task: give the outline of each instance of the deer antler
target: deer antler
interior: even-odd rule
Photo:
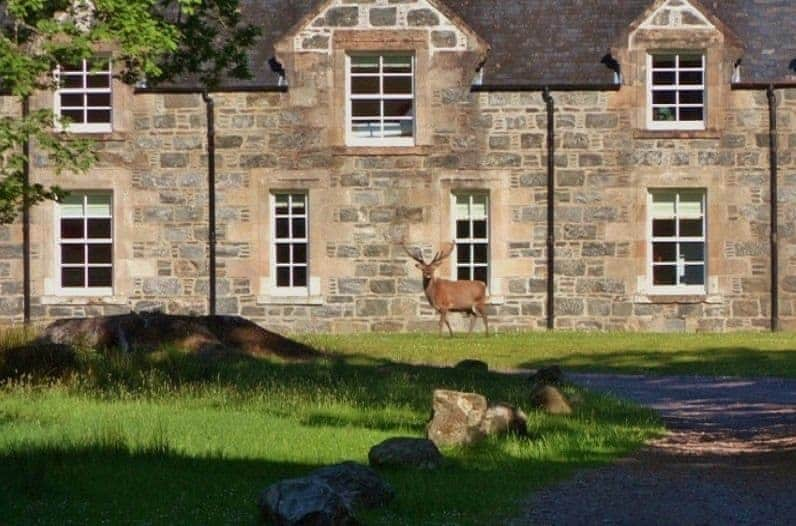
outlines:
[[[400,241],[400,245],[409,257],[419,263],[425,265],[425,261],[422,256],[420,252],[410,250],[407,246],[404,241]]]
[[[441,250],[435,255],[433,260],[432,260],[431,264],[437,263],[449,258],[456,246],[455,241],[447,243],[443,246]]]

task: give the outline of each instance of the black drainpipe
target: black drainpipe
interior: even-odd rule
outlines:
[[[22,168],[23,186],[22,211],[23,256],[23,317],[25,325],[29,325],[31,321],[31,280],[30,259],[31,251],[30,228],[30,198],[29,194],[30,182],[30,140],[26,137],[23,146],[23,164]],[[22,98],[22,115],[23,119],[28,118],[30,110],[29,99],[27,96]]]
[[[215,122],[214,99],[209,96],[207,91],[202,91],[202,98],[206,105],[207,131],[208,175],[208,220],[209,264],[209,315],[216,316],[216,245],[217,241],[216,230],[215,159]]]
[[[554,119],[555,103],[548,87],[544,87],[543,98],[546,105],[547,117],[547,328],[552,331],[555,327],[555,124]]]
[[[778,150],[776,96],[774,84],[767,87],[767,96],[769,108],[769,137],[770,171],[770,226],[771,300],[771,330],[775,332],[779,330],[779,262],[778,239]]]

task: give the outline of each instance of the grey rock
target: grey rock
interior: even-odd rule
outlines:
[[[459,392],[447,390],[435,390],[433,394],[433,416],[427,427],[427,438],[439,447],[471,445],[480,441],[485,437],[481,425],[488,407],[486,398],[480,394]]]
[[[387,505],[395,496],[395,491],[389,484],[382,480],[374,470],[364,465],[353,462],[346,462],[341,464],[325,467],[311,473],[308,477],[320,480],[326,484],[336,493],[341,496],[348,507],[352,509],[365,508],[375,508]]]
[[[282,481],[269,487],[260,494],[258,501],[258,506],[264,521],[275,526],[349,526],[357,524],[353,516],[353,512],[342,497],[333,490],[330,486],[319,479],[307,477]]]
[[[432,441],[427,439],[396,437],[387,440],[371,448],[368,456],[371,467],[404,467],[420,469],[435,469],[442,465],[444,459],[437,447]]]

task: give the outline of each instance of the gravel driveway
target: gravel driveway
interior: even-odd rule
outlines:
[[[760,379],[753,380],[692,377],[646,377],[602,374],[570,375],[574,382],[594,390],[606,392],[657,409],[671,432],[634,455],[603,468],[578,474],[574,479],[536,494],[526,502],[524,514],[510,523],[516,525],[538,524],[571,525],[619,524],[636,525],[796,525],[796,380]]]

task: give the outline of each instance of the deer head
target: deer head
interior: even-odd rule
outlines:
[[[416,268],[420,269],[423,275],[424,279],[433,280],[435,276],[435,272],[444,261],[449,258],[455,247],[455,242],[446,243],[430,262],[426,263],[420,251],[410,249],[404,242],[400,242],[402,247],[409,257],[416,262]]]

